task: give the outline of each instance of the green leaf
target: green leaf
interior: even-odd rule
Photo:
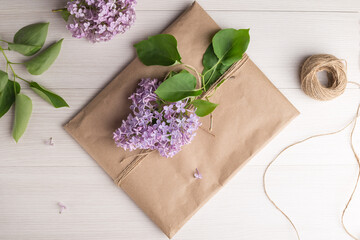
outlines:
[[[248,46],[250,39],[249,33],[249,29],[240,29],[238,30],[230,28],[231,29],[223,29],[216,33],[212,40],[212,44],[213,46],[214,52],[222,64],[227,65],[231,65],[242,58],[243,53],[245,52]]]
[[[40,50],[41,48],[41,46],[36,46],[21,44],[12,43],[8,43],[8,47],[9,49],[20,53],[26,56],[30,56],[34,54]]]
[[[197,108],[196,109],[195,114],[200,117],[203,117],[209,114],[214,111],[218,104],[212,103],[208,101],[197,99],[199,100],[194,100],[192,103],[193,106]]]
[[[186,70],[182,70],[182,71],[169,78],[162,83],[160,85],[155,92],[161,99],[171,102],[175,102],[191,96],[199,96],[203,91],[195,89],[197,82],[196,78]]]
[[[24,27],[19,30],[15,35],[13,41],[15,43],[9,43],[9,45],[8,45],[10,49],[18,52],[26,56],[30,56],[33,55],[41,49],[45,42],[47,36],[49,23],[38,23],[36,24],[32,24]]]
[[[35,82],[31,82],[30,85],[31,89],[46,101],[52,105],[56,108],[66,107],[70,107],[69,106],[63,98],[56,94],[48,90],[37,83]]]
[[[246,50],[249,43],[249,29],[242,29],[238,30],[232,29],[224,29],[216,33],[211,43],[205,52],[203,56],[203,63],[204,69],[202,73],[204,76],[205,86],[205,90],[209,89],[216,81],[219,78],[225,73],[232,64],[241,59],[243,54]]]
[[[29,73],[33,75],[39,75],[46,71],[53,63],[56,59],[60,52],[63,39],[62,39],[57,42],[53,44],[49,47],[30,60],[24,63]]]
[[[213,83],[222,75],[220,72],[220,64],[216,66],[214,67],[216,68],[212,68],[207,71],[207,69],[204,69],[203,73],[204,75],[205,86],[205,90],[208,90]]]
[[[30,45],[37,46],[43,46],[45,42],[47,35],[48,31],[49,23],[35,23],[37,24],[32,24],[24,27],[19,30],[15,35],[13,41],[14,43]]]
[[[218,67],[218,69],[222,76],[231,66],[232,65],[223,65],[221,62]]]
[[[15,116],[13,130],[12,134],[15,141],[18,142],[21,137],[24,133],[27,127],[32,111],[32,103],[31,99],[27,96],[23,94],[18,94],[16,95],[15,106]]]
[[[0,71],[0,94],[3,91],[8,82],[8,74],[5,72],[1,70]]]
[[[209,69],[211,70],[204,75],[205,85],[206,83],[205,89],[208,90],[223,74],[232,66],[226,66],[221,63],[218,64],[214,67],[216,68]]]
[[[212,44],[211,43],[203,55],[203,59],[202,61],[204,68],[204,69],[202,73],[204,75],[205,89],[206,91],[216,79],[221,76],[215,65],[218,64],[219,59],[218,58],[214,53]]]
[[[212,44],[210,44],[203,56],[203,63],[204,69],[202,73],[204,75],[205,89],[206,90],[208,90],[211,85],[231,66],[225,66],[219,62],[219,58],[215,55]]]
[[[16,93],[15,95],[14,89],[14,82],[10,80],[8,80],[6,85],[2,92],[0,94],[0,118],[7,113],[10,108],[15,101],[15,96],[16,94],[20,92],[20,86],[16,81],[15,83]]]
[[[71,15],[69,11],[66,9],[65,9],[61,11],[61,15],[62,17],[65,21],[66,23],[68,20],[70,15]]]
[[[214,52],[212,42],[208,47],[203,56],[203,60],[202,61],[204,68],[205,69],[203,70],[212,68],[215,64],[217,64],[219,60],[215,53]]]
[[[166,78],[166,79],[163,80],[165,80],[169,78],[172,77],[178,73],[174,71],[171,71]]]
[[[152,65],[156,65],[169,66],[181,62],[181,58],[177,48],[177,41],[174,36],[167,34],[157,34],[159,35],[152,36],[147,39],[133,45],[136,48],[137,54],[141,62],[148,66]]]

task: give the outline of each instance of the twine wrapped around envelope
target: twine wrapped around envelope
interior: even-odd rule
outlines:
[[[293,106],[268,79],[246,54],[241,61],[235,64],[230,78],[212,95],[211,100],[219,105],[213,113],[214,123],[211,136],[207,131],[199,130],[191,143],[183,147],[181,151],[170,159],[163,158],[156,152],[144,154],[145,158],[138,158],[128,157],[140,152],[128,152],[116,147],[112,138],[112,133],[126,117],[130,111],[129,107],[131,102],[128,98],[135,90],[140,79],[148,77],[163,79],[168,72],[168,68],[160,66],[145,66],[136,58],[126,67],[83,109],[72,119],[66,124],[65,129],[97,162],[108,174],[128,195],[159,227],[170,238],[240,169],[293,119],[300,113]],[[202,69],[202,56],[209,45],[213,36],[221,29],[202,8],[195,2],[163,32],[173,35],[177,40],[182,60],[197,69]],[[201,119],[204,129],[209,129],[210,119],[206,117]],[[202,180],[197,179],[193,176],[195,169],[200,169]]]
[[[348,83],[354,84],[360,87],[360,84],[355,82],[347,81],[346,67],[341,60],[330,54],[317,54],[319,55],[314,55],[307,58],[302,67],[300,77],[302,90],[309,96],[317,100],[324,101],[333,99],[343,94]],[[314,138],[332,135],[342,132],[344,130],[352,124],[353,124],[350,136],[350,145],[353,153],[358,165],[358,173],[354,187],[345,207],[342,212],[341,219],[342,226],[348,235],[355,240],[360,240],[352,234],[350,232],[346,227],[344,223],[344,216],[349,205],[352,200],[360,180],[360,159],[355,150],[353,143],[353,136],[359,114],[360,104],[359,105],[354,118],[344,127],[336,131],[328,133],[314,135],[289,145],[279,152],[271,162],[267,166],[263,175],[263,186],[265,194],[269,200],[275,207],[278,210],[285,216],[295,230],[298,239],[300,240],[300,235],[295,225],[288,215],[278,206],[270,196],[267,190],[266,177],[268,170],[277,159],[283,153],[288,149],[294,146]],[[328,74],[328,88],[322,85],[317,77],[317,73],[321,71],[326,71]]]
[[[243,57],[243,58],[237,62],[232,65],[219,79],[217,79],[215,83],[204,93],[199,97],[199,99],[203,99],[212,95],[215,93],[215,89],[218,84],[222,82],[222,86],[223,85],[229,80],[234,78],[233,74],[241,68],[246,62],[249,58],[245,53]],[[142,160],[143,160],[152,153],[157,152],[153,150],[143,150],[139,153],[133,156],[129,156],[120,161],[122,161],[129,157],[133,159],[114,181],[116,185],[120,186],[123,179],[127,177],[134,168],[140,164]],[[213,118],[212,120],[212,115],[210,115],[210,123],[209,130],[212,130],[212,125]],[[205,130],[204,129],[200,127],[201,130]],[[208,133],[214,135],[212,136],[216,136],[211,133]],[[200,81],[200,86],[201,84],[201,79]],[[166,75],[165,80],[167,76],[168,75]]]

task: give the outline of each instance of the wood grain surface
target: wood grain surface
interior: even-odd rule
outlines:
[[[137,21],[130,31],[106,43],[95,44],[72,38],[60,16],[50,10],[63,7],[66,1],[44,0],[23,1],[22,0],[2,1],[0,12],[0,39],[11,40],[14,33],[23,26],[35,22],[50,21],[47,45],[60,38],[65,38],[60,56],[51,69],[41,76],[30,76],[23,66],[15,66],[18,75],[37,81],[65,98],[71,107],[67,109],[54,109],[24,86],[24,92],[33,99],[33,114],[27,131],[17,145],[11,137],[13,109],[0,120],[0,240],[61,240],[168,239],[126,195],[61,127],[94,97],[136,55],[132,45],[145,37],[158,33],[179,15],[193,1],[187,0],[138,0],[137,11]],[[354,115],[360,99],[360,90],[350,84],[344,95],[332,101],[320,102],[310,99],[299,88],[299,67],[306,57],[319,53],[330,53],[347,61],[349,80],[360,82],[360,13],[360,0],[309,0],[303,1],[267,0],[202,0],[198,1],[222,28],[251,28],[251,41],[248,52],[252,59],[277,87],[302,113],[269,144],[184,226],[174,238],[178,240],[197,239],[295,240],[296,236],[288,222],[266,199],[262,189],[262,176],[265,166],[286,145],[313,134],[336,130],[346,124]],[[269,173],[269,192],[278,203],[289,215],[297,226],[303,240],[329,240],[350,239],[341,228],[340,219],[341,213],[354,184],[358,167],[349,146],[349,131],[336,135],[313,140],[292,149],[280,157]],[[356,194],[345,220],[351,232],[360,238],[360,189]],[[57,205],[60,200],[69,207],[61,215]],[[359,150],[360,130],[355,132],[355,147]],[[12,52],[9,56],[15,62],[24,58]],[[50,146],[45,143],[52,136],[56,146]],[[4,61],[0,59],[0,67],[4,69]]]

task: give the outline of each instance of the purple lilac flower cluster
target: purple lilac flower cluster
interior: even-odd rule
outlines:
[[[154,92],[161,83],[156,79],[146,78],[141,80],[138,87],[135,92],[129,97],[132,101],[130,108],[132,112],[117,130],[113,133],[113,137],[117,146],[126,150],[145,149],[158,150],[161,156],[172,157],[181,150],[182,146],[191,142],[196,133],[196,131],[201,124],[198,116],[195,115],[194,111],[185,108],[188,102],[184,100],[164,105],[159,102],[160,100]]]
[[[123,33],[128,30],[135,20],[135,10],[136,0],[73,0],[67,2],[66,8],[73,18],[67,26],[68,30],[71,32],[73,37],[80,38],[87,38],[89,41],[94,42],[106,41],[110,40],[119,33]]]

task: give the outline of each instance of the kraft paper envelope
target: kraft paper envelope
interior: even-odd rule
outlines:
[[[204,204],[246,163],[294,118],[299,114],[292,104],[278,91],[268,79],[245,54],[243,59],[235,64],[230,78],[211,96],[211,101],[220,104],[213,113],[213,129],[211,134],[204,130],[209,127],[209,117],[202,118],[203,125],[192,142],[184,147],[175,157],[167,159],[154,152],[145,157],[124,177],[119,182],[119,178],[128,168],[129,164],[133,162],[134,158],[129,157],[122,161],[125,157],[133,155],[139,152],[128,152],[116,147],[112,137],[113,131],[121,125],[121,121],[126,118],[130,111],[129,107],[131,102],[128,98],[135,90],[140,79],[146,77],[163,78],[170,69],[166,67],[156,66],[149,67],[142,64],[139,60],[135,59],[112,81],[82,110],[65,126],[66,131],[88,152],[107,173],[160,228],[170,238],[186,223],[197,210]],[[188,9],[164,31],[175,36],[178,41],[178,47],[183,62],[189,64],[202,71],[202,56],[211,41],[212,37],[220,28],[196,2]],[[201,180],[194,178],[193,174],[197,167],[203,176]]]

